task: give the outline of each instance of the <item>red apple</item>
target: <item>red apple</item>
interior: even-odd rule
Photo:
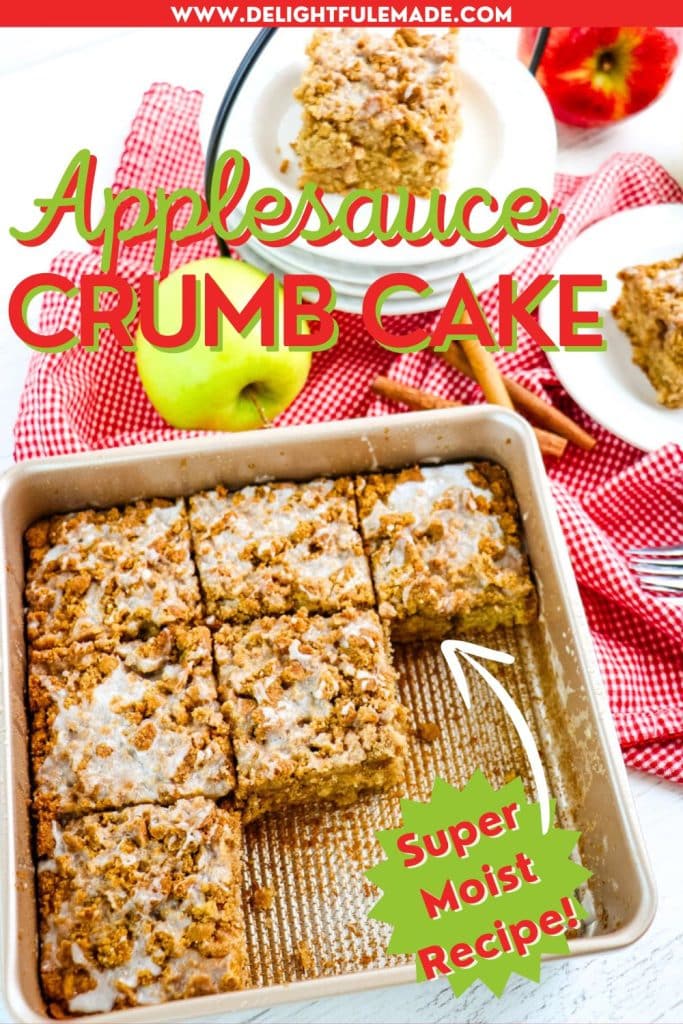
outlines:
[[[604,125],[640,111],[654,101],[662,91],[672,75],[678,53],[678,46],[672,32],[654,27],[613,27],[609,28],[552,28],[537,74],[537,79],[546,93],[556,118],[565,123],[585,127]],[[528,64],[538,32],[538,28],[526,28],[521,31],[519,55]]]

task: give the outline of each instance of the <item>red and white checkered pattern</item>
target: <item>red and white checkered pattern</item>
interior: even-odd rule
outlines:
[[[549,473],[607,687],[627,764],[683,782],[683,601],[655,597],[640,590],[623,557],[629,544],[680,544],[683,531],[683,451],[673,445],[645,457],[589,420],[564,393],[541,350],[522,331],[516,351],[497,356],[501,368],[572,416],[597,436],[599,444],[590,454],[571,447]],[[15,456],[18,460],[192,436],[166,426],[147,400],[136,374],[133,354],[123,352],[113,338],[104,334],[98,354],[85,353],[78,347],[60,354],[32,357],[17,418]],[[277,422],[289,424],[381,414],[394,408],[369,393],[369,384],[377,373],[469,404],[483,400],[477,386],[454,372],[430,352],[395,355],[383,351],[367,334],[358,316],[339,314],[340,340],[333,349],[315,356],[307,387]],[[197,126],[202,95],[158,83],[147,92],[128,136],[114,190],[132,186],[152,192],[157,188],[202,187],[203,159]],[[683,201],[683,191],[652,158],[639,154],[617,154],[589,178],[557,177],[555,199],[565,211],[565,224],[551,244],[536,250],[516,275],[523,287],[539,272],[549,270],[561,249],[587,225],[620,209],[658,202]],[[46,334],[66,325],[79,334],[78,303],[55,292],[45,298],[40,327]],[[62,253],[52,268],[78,282],[82,274],[100,269],[97,250],[82,254]],[[124,252],[118,268],[134,285],[150,267],[150,242]],[[174,250],[172,266],[218,252],[213,239]],[[495,288],[482,297],[484,309],[495,331],[497,325]],[[432,314],[395,318],[393,330],[431,321]]]

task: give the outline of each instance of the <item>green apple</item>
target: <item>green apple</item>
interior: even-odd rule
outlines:
[[[205,346],[204,278],[209,274],[237,308],[242,309],[266,277],[262,272],[242,262],[226,258],[208,258],[186,264],[171,273],[158,286],[156,328],[162,334],[172,334],[178,330],[182,320],[182,275],[193,274],[199,282],[198,310],[199,330],[195,342],[183,349],[164,349],[151,344],[138,329],[136,340],[136,361],[141,382],[154,407],[170,425],[176,428],[237,431],[262,427],[264,418],[270,420],[287,408],[303,388],[310,368],[311,353],[280,346],[277,350],[262,346],[260,319],[243,336],[222,316],[221,345],[215,349]],[[277,283],[277,305],[282,336],[282,287]]]

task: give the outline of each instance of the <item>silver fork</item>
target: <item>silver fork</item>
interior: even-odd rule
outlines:
[[[635,573],[642,587],[651,591],[664,594],[683,595],[683,545],[657,548],[651,547],[632,548],[627,551],[627,556],[631,570]]]

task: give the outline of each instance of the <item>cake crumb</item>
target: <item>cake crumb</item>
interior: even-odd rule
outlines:
[[[250,902],[255,911],[263,911],[267,912],[271,910],[274,902],[274,891],[272,887],[268,886],[256,886],[252,888],[250,895]]]
[[[441,727],[435,723],[430,721],[426,721],[417,724],[415,731],[420,740],[431,744],[441,737]]]
[[[296,943],[295,952],[295,958],[298,968],[307,973],[314,970],[315,966],[315,959],[309,945],[306,941],[301,941]]]
[[[285,174],[288,172],[290,165],[290,161],[288,158],[284,158],[281,162],[279,167],[280,173]]]

